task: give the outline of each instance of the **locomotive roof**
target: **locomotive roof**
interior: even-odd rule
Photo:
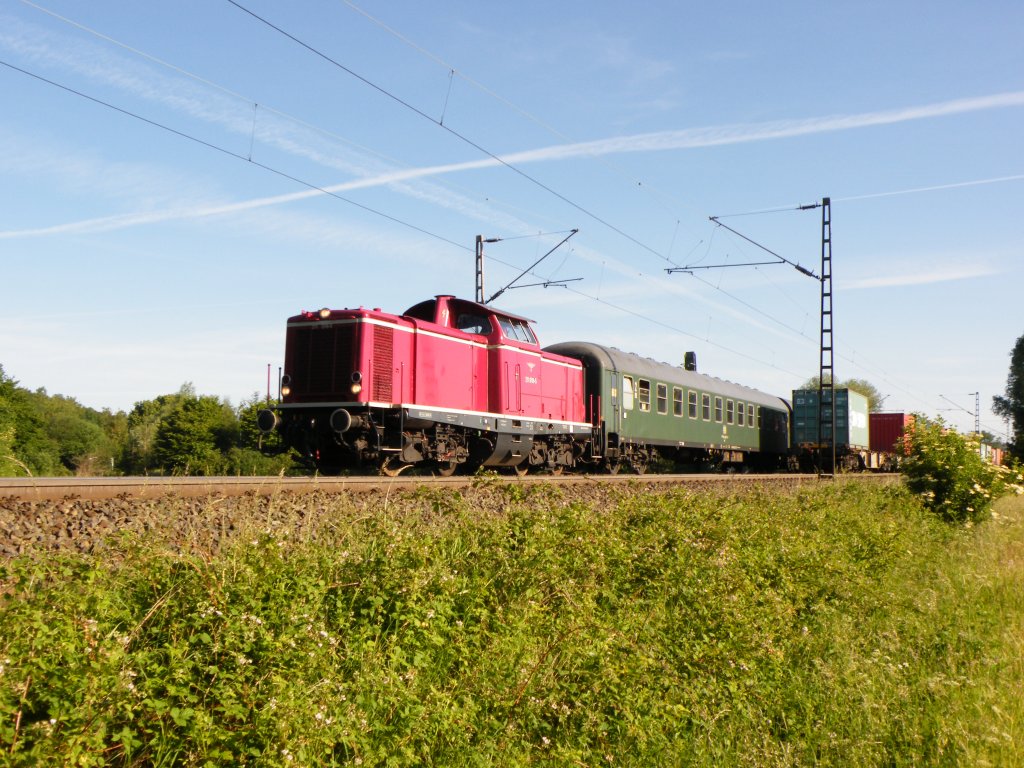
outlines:
[[[403,313],[403,316],[407,315],[414,310],[426,304],[435,303],[440,300],[444,299],[451,303],[455,303],[462,307],[466,307],[474,309],[484,315],[488,315],[492,314],[532,324],[537,321],[496,307],[457,297],[453,295],[445,294],[441,294],[412,306]]]
[[[789,410],[785,400],[774,395],[726,380],[693,371],[632,353],[590,342],[575,341],[550,345],[544,350],[582,359],[588,358],[605,368],[629,374],[647,377],[665,383],[676,384],[694,389],[743,400],[770,407]]]

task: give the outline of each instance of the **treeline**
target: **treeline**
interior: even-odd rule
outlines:
[[[292,471],[292,461],[286,456],[265,456],[259,449],[260,434],[255,416],[266,403],[256,394],[236,407],[218,397],[197,394],[192,384],[187,383],[177,392],[137,403],[130,412],[91,409],[70,397],[49,394],[43,389],[31,391],[21,386],[0,367],[0,476],[121,475],[261,475]]]

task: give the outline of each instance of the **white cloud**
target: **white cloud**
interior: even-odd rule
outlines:
[[[925,272],[919,270],[897,274],[890,274],[854,280],[840,283],[842,288],[848,290],[903,287],[924,285],[972,279],[991,276],[1000,273],[995,269],[986,265],[965,264],[944,266]]]
[[[653,152],[706,147],[768,140],[897,123],[991,109],[1024,106],[1024,90],[989,96],[957,100],[888,111],[774,122],[711,127],[617,137],[597,141],[559,145],[505,155],[499,160],[488,158],[471,161],[391,171],[320,188],[214,206],[196,206],[107,217],[38,228],[0,232],[0,239],[54,234],[78,231],[104,231],[176,219],[188,219],[233,213],[292,202],[325,194],[341,195],[346,192],[413,181],[431,177],[497,166],[503,162],[512,165],[568,159],[574,157],[593,157],[632,152]],[[934,189],[1019,179],[1018,175],[994,179],[939,186]]]

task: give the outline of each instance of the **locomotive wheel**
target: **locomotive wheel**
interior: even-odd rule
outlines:
[[[497,471],[503,475],[510,476],[521,477],[527,474],[529,467],[528,461],[525,461],[518,465],[508,465],[499,467]]]
[[[412,466],[412,464],[402,463],[400,459],[396,456],[392,456],[385,460],[380,467],[381,474],[388,477],[398,477],[400,473]]]
[[[459,465],[456,461],[437,461],[434,470],[436,474],[442,477],[449,477],[454,475]]]

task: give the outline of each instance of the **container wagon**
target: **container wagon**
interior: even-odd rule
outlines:
[[[792,440],[794,451],[801,469],[809,472],[816,466],[826,470],[831,462],[830,447],[832,439],[832,406],[826,401],[820,410],[821,432],[819,436],[819,389],[799,389],[792,392]],[[838,388],[834,390],[835,404],[835,448],[837,469],[857,470],[866,468],[866,459],[870,448],[868,400],[864,395],[846,388]]]

